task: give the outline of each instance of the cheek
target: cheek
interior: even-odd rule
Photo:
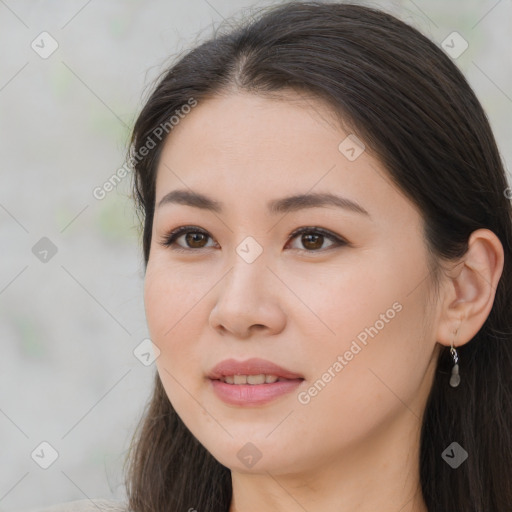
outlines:
[[[172,291],[175,287],[167,280],[167,276],[153,266],[148,265],[144,285],[144,302],[146,318],[149,331],[153,341],[162,351],[164,347],[161,344],[165,334],[172,326],[175,322],[172,313],[176,309],[172,307],[176,297]]]
[[[388,420],[402,414],[420,416],[424,394],[422,390],[429,360],[427,347],[419,325],[422,309],[412,297],[399,300],[401,309],[394,300],[395,293],[382,297],[374,297],[364,313],[360,311],[358,317],[342,312],[338,315],[338,322],[333,325],[338,334],[337,338],[323,336],[325,344],[321,350],[310,350],[308,354],[308,367],[313,370],[307,386],[296,400],[294,420],[307,426],[306,431],[319,433],[317,439],[331,439],[326,444],[333,449],[341,444],[363,439],[374,433]],[[380,318],[381,312],[388,323]]]
[[[310,375],[320,391],[311,390],[314,401],[328,408],[329,402],[355,407],[363,413],[368,407],[383,410],[391,404],[401,402],[396,398],[409,399],[416,393],[426,373],[433,347],[423,326],[424,316],[426,312],[426,282],[421,283],[424,273],[420,267],[421,259],[419,254],[416,265],[406,262],[390,252],[389,258],[382,257],[356,272],[352,266],[349,273],[333,272],[332,279],[321,286],[310,286],[308,294],[308,305],[315,314],[301,321],[299,339],[303,339],[307,348],[303,356],[307,363]],[[316,337],[318,342],[307,342]]]
[[[195,286],[181,276],[179,272],[169,270],[168,266],[157,267],[154,263],[147,268],[144,286],[144,300],[147,324],[152,342],[159,348],[160,354],[155,363],[167,396],[175,409],[182,412],[187,411],[190,406],[190,392],[194,397],[197,393],[198,375],[202,375],[200,360],[196,353],[197,347],[193,342],[194,337],[198,336],[197,329],[199,325],[197,318],[200,294],[194,292]]]
[[[144,286],[144,301],[147,324],[151,339],[160,351],[160,357],[156,360],[162,379],[170,378],[166,371],[181,381],[191,381],[192,376],[197,376],[202,371],[199,345],[196,341],[201,339],[205,324],[208,320],[208,315],[205,309],[205,294],[209,288],[207,282],[196,275],[192,276],[190,272],[185,272],[179,268],[154,260],[147,268]]]
[[[156,258],[148,264],[144,285],[144,301],[146,317],[150,333],[155,340],[165,343],[160,349],[165,349],[165,345],[175,338],[174,334],[181,329],[183,325],[189,322],[189,317],[197,314],[196,307],[201,297],[202,284],[185,275],[180,269],[160,261]]]

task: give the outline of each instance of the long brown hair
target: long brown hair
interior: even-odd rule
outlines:
[[[458,349],[462,384],[453,390],[448,384],[451,358],[447,348],[440,352],[436,373],[423,418],[419,466],[423,498],[430,512],[464,511],[503,512],[512,510],[512,213],[506,194],[507,183],[502,161],[486,115],[469,85],[450,57],[417,30],[383,11],[358,5],[315,2],[290,2],[266,9],[255,18],[215,36],[184,54],[161,76],[135,123],[131,142],[134,198],[143,229],[142,242],[145,267],[149,257],[155,198],[156,169],[165,137],[155,137],[155,130],[165,124],[181,106],[233,89],[263,94],[293,89],[324,100],[382,162],[393,181],[422,212],[426,245],[435,261],[462,257],[467,252],[469,235],[476,229],[487,228],[495,233],[503,245],[505,256],[504,267],[491,312],[475,338]],[[232,494],[230,470],[219,463],[191,434],[173,408],[156,373],[152,399],[145,410],[132,441],[125,468],[129,507],[135,512],[164,512],[194,508],[201,512],[228,512]],[[454,471],[440,455],[455,440],[470,454],[468,460]],[[139,155],[151,137],[156,144],[143,159]]]

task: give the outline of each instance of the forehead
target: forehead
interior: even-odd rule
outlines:
[[[156,189],[156,204],[171,190],[189,188],[210,196],[216,196],[224,203],[236,202],[247,205],[261,198],[261,206],[266,208],[268,199],[309,192],[332,192],[357,199],[369,212],[383,208],[400,210],[406,199],[391,182],[382,165],[365,149],[353,160],[341,151],[352,143],[351,134],[337,122],[333,111],[323,101],[291,95],[281,98],[272,98],[245,93],[237,93],[207,99],[201,102],[175,126],[166,140],[158,167]],[[395,200],[402,195],[402,203]]]
[[[302,164],[298,170],[298,163],[306,161],[311,174],[331,168],[338,156],[338,145],[344,134],[335,124],[332,112],[321,102],[289,94],[279,99],[243,93],[218,96],[202,101],[173,128],[166,140],[158,171],[158,178],[171,179],[165,167],[173,164],[177,170],[208,178],[215,172],[215,179],[222,179],[227,173],[235,181],[239,175],[256,179],[259,175],[267,180],[290,175],[306,174]]]

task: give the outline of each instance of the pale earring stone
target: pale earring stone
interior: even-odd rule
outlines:
[[[456,387],[460,384],[459,365],[455,364],[452,369],[451,377],[449,382],[451,387]]]

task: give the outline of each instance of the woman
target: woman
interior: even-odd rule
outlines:
[[[134,126],[132,156],[135,168],[135,193],[144,222],[145,302],[149,331],[159,353],[153,398],[132,448],[127,481],[130,507],[137,512],[173,510],[224,511],[338,510],[435,512],[509,511],[512,503],[511,212],[504,169],[486,117],[473,92],[448,55],[414,29],[383,12],[356,5],[305,2],[276,6],[247,25],[215,38],[190,51],[162,76]]]
[[[448,55],[413,28],[381,11],[355,5],[293,1],[270,9],[257,18],[194,48],[163,74],[134,125],[131,158],[134,168],[134,194],[143,224],[146,317],[157,357],[154,393],[132,443],[126,469],[128,508],[136,512],[177,511],[386,511],[431,512],[509,511],[512,503],[512,389],[511,385],[512,217],[504,168],[486,116],[470,87]]]

